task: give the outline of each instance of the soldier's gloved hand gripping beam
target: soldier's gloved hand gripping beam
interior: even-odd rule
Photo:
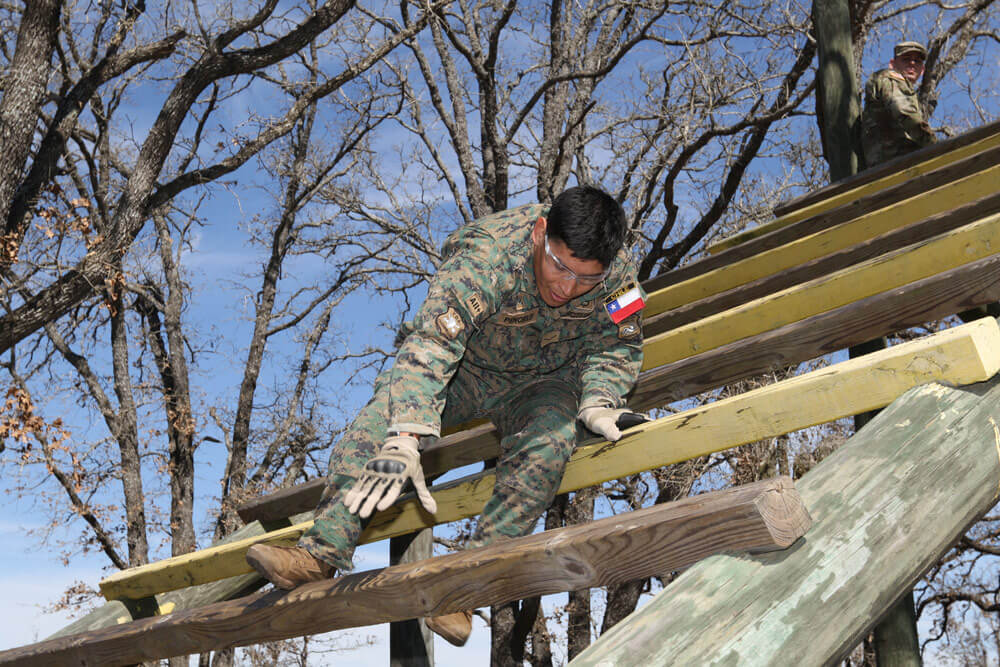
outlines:
[[[621,409],[597,406],[580,408],[578,418],[588,429],[612,442],[619,440],[622,436],[621,429],[626,429],[646,422],[650,419],[643,414],[634,412],[628,409]]]
[[[421,466],[417,438],[410,435],[393,435],[386,439],[377,456],[369,461],[360,477],[344,498],[344,503],[349,512],[366,519],[376,509],[380,511],[392,505],[398,497],[407,481],[412,481],[417,496],[424,508],[431,514],[436,512],[436,503],[427,488]]]

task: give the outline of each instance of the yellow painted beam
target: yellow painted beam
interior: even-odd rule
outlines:
[[[644,344],[643,370],[654,368],[819,314],[955,268],[1000,252],[1000,213],[919,243],[761,298],[650,338]]]
[[[1000,145],[1000,133],[930,159],[905,169],[839,193],[808,206],[793,211],[770,222],[763,224],[721,240],[706,248],[709,255],[717,253],[768,233],[842,205],[869,196],[937,169],[954,163]]]
[[[994,319],[987,318],[910,342],[636,427],[617,443],[602,442],[577,448],[568,464],[559,492],[563,493],[766,438],[885,406],[905,391],[917,385],[935,381],[962,385],[986,380],[1000,370],[1000,329]],[[246,550],[254,543],[290,544],[312,524],[307,522],[261,536],[208,549],[115,574],[99,584],[106,598],[140,597],[250,572],[244,558]],[[487,475],[433,490],[439,510],[430,516],[411,498],[376,516],[363,535],[362,542],[370,542],[479,514],[491,493],[495,477]]]
[[[649,295],[645,314],[651,316],[708,297],[852,246],[905,226],[997,192],[1000,181],[1000,165],[993,167],[834,227],[803,237],[785,245],[762,252],[689,279],[666,287]]]

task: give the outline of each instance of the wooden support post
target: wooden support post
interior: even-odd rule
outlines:
[[[422,617],[390,622],[389,641],[390,667],[432,667],[434,663],[433,636]],[[432,557],[433,543],[433,529],[429,528],[416,533],[394,537],[389,540],[390,564],[394,565],[417,562]]]
[[[598,442],[577,447],[567,465],[558,493],[563,493],[825,422],[884,406],[913,386],[937,380],[963,384],[985,380],[1000,370],[1000,328],[995,320],[983,319],[894,347],[879,354],[825,368],[691,410],[674,414],[629,430],[624,438],[616,443]],[[245,552],[252,543],[292,544],[312,522],[306,522],[256,538],[188,554],[113,575],[100,583],[107,598],[137,597],[246,572]],[[495,480],[491,472],[437,487],[432,491],[439,507],[435,515],[426,514],[411,494],[372,518],[360,540],[368,542],[479,514],[491,494]]]
[[[816,523],[805,540],[781,554],[751,557],[715,556],[688,570],[659,595],[609,631],[573,662],[572,667],[676,664],[803,665],[833,664],[860,641],[884,612],[944,554],[971,523],[992,507],[1000,496],[1000,378],[989,383],[956,389],[935,384],[918,387],[906,393],[799,481],[798,488]]]
[[[311,583],[289,592],[275,591],[189,611],[0,652],[0,665],[52,667],[61,665],[110,667],[180,655],[435,614],[449,613],[527,597],[618,583],[686,567],[711,554],[726,551],[766,552],[787,547],[804,534],[811,522],[789,478],[780,478],[664,504],[586,524],[559,529],[428,560]]]

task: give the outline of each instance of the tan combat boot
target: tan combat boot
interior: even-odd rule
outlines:
[[[460,647],[465,645],[471,633],[471,625],[472,611],[463,611],[445,615],[425,618],[426,625],[434,632],[453,645]]]
[[[260,574],[277,587],[286,590],[291,590],[303,584],[332,577],[336,572],[336,568],[317,559],[302,547],[286,547],[257,544],[250,547],[246,555],[246,561]]]

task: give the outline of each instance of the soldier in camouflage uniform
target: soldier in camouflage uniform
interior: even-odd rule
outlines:
[[[863,149],[866,163],[869,167],[905,154],[932,143],[934,136],[921,110],[915,88],[916,83],[923,74],[927,52],[925,47],[917,42],[908,41],[897,44],[889,68],[877,71],[869,80],[865,89],[865,104],[862,116]]]
[[[633,387],[641,365],[642,347],[640,312],[614,323],[608,308],[617,295],[637,289],[635,272],[623,249],[625,215],[612,197],[594,187],[567,189],[551,206],[528,205],[490,215],[456,230],[444,243],[442,263],[413,322],[405,325],[394,365],[377,378],[373,397],[332,452],[326,489],[317,511],[314,526],[302,536],[298,548],[253,546],[247,560],[275,585],[286,588],[352,568],[352,554],[368,515],[391,505],[405,482],[411,482],[428,513],[437,510],[419,468],[418,442],[438,437],[442,429],[478,418],[492,419],[502,437],[493,494],[481,513],[471,547],[530,533],[553,499],[580,432],[577,421],[612,441],[620,438],[619,419],[636,417],[624,407],[624,397]],[[463,617],[458,625],[469,626],[468,613],[428,619],[430,627],[460,646],[468,635],[468,627],[452,632],[439,626],[450,617]]]

